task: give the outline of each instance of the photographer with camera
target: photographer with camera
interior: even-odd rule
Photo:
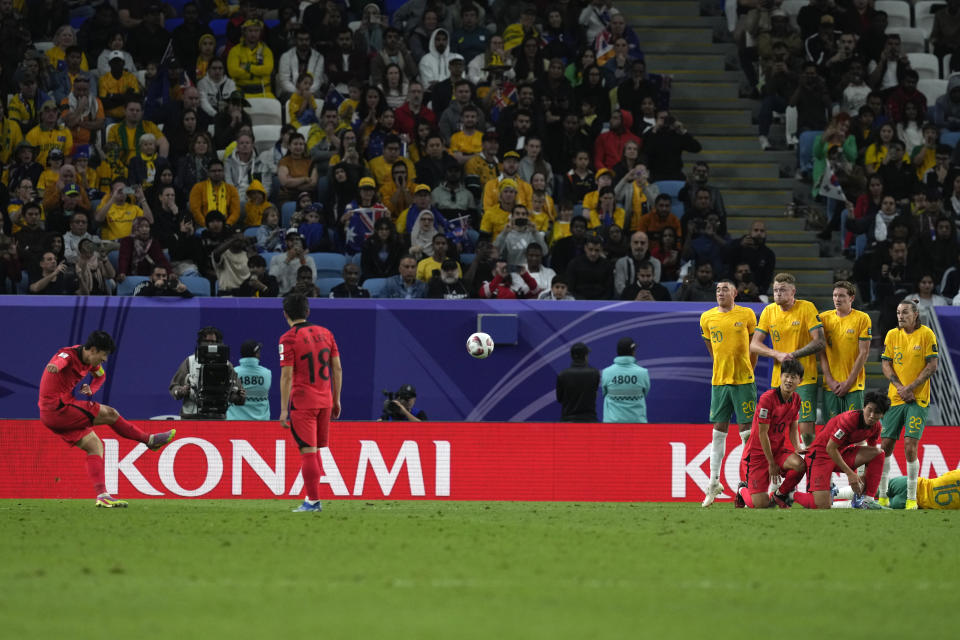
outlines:
[[[169,392],[174,399],[182,401],[180,416],[185,419],[209,418],[225,419],[228,404],[243,405],[246,401],[246,394],[229,359],[229,351],[223,343],[223,335],[217,327],[209,326],[198,331],[196,352],[190,355],[180,364],[169,385]],[[200,362],[199,354],[211,362]],[[208,381],[205,374],[209,372],[214,379]],[[211,358],[206,354],[215,354]]]
[[[655,182],[666,180],[686,181],[686,177],[683,171],[682,155],[684,151],[691,153],[699,153],[703,147],[687,130],[683,123],[678,120],[667,110],[658,110],[654,127],[644,134],[642,149],[648,158],[649,182]]]
[[[415,387],[410,384],[404,384],[396,392],[382,391],[386,399],[383,405],[383,411],[378,421],[399,421],[422,422],[428,419],[426,413],[422,410],[412,413],[417,396]]]
[[[150,280],[144,282],[138,285],[134,291],[133,296],[154,297],[172,297],[191,298],[192,294],[185,285],[179,280],[175,274],[170,274],[165,266],[156,265],[153,270],[150,276]]]

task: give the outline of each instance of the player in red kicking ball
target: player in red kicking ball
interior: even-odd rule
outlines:
[[[736,507],[765,508],[770,505],[769,485],[772,478],[778,483],[784,469],[802,474],[805,467],[804,460],[795,451],[803,452],[799,445],[798,424],[801,397],[795,391],[803,379],[804,369],[799,361],[791,359],[782,362],[780,372],[780,385],[763,393],[758,401],[749,438],[745,446],[740,469],[742,477],[734,503]]]
[[[88,374],[92,374],[92,382],[81,386],[80,394],[90,399],[106,381],[103,365],[116,348],[112,337],[104,331],[93,331],[83,345],[76,345],[60,349],[47,364],[41,380],[38,401],[40,421],[69,445],[78,447],[87,453],[86,468],[97,492],[96,507],[128,507],[128,502],[112,497],[106,490],[103,451],[103,443],[93,430],[95,425],[108,425],[120,436],[146,444],[152,450],[160,449],[174,438],[175,430],[152,434],[147,434],[123,418],[114,408],[89,400],[77,400],[73,394],[75,388]]]
[[[830,484],[832,472],[837,471],[845,473],[855,494],[855,502],[863,508],[870,508],[870,504],[879,487],[885,455],[878,446],[882,427],[880,420],[890,407],[890,399],[881,392],[871,391],[864,396],[864,410],[845,412],[830,420],[816,437],[806,457],[809,493],[796,493],[792,499],[809,509],[827,509],[831,507],[832,499]],[[781,507],[790,506],[789,494],[803,475],[791,472],[773,495],[774,501]],[[862,465],[866,465],[865,477],[862,481],[855,469]],[[862,441],[867,441],[867,446],[855,446]]]

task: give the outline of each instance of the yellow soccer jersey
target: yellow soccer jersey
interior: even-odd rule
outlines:
[[[960,470],[954,470],[933,479],[918,478],[917,497],[918,507],[922,509],[960,509]]]
[[[898,328],[889,331],[885,339],[885,345],[882,359],[891,361],[894,371],[902,384],[907,385],[916,379],[925,366],[928,360],[939,357],[935,334],[927,327],[922,325],[910,334]],[[922,407],[928,406],[930,395],[930,382],[928,378],[919,388],[914,390],[915,402]],[[888,386],[888,396],[891,400],[891,406],[904,404],[892,383]]]
[[[455,132],[451,137],[449,152],[452,154],[458,151],[468,155],[482,153],[482,139],[483,133],[477,129],[474,133],[469,135],[462,131]]]
[[[772,348],[778,351],[790,353],[807,345],[812,340],[811,331],[823,325],[814,305],[808,301],[797,299],[789,311],[784,311],[775,303],[770,304],[763,310],[756,329],[770,336]],[[818,376],[817,365],[817,355],[813,354],[799,359],[804,369],[804,376],[800,385],[815,384]],[[780,386],[780,362],[774,361],[771,383],[773,387]]]
[[[37,162],[45,166],[47,156],[51,150],[58,149],[62,152],[64,156],[69,157],[73,146],[73,138],[70,130],[62,126],[47,130],[38,125],[29,131],[26,136],[26,140],[32,145],[38,149],[37,154]]]
[[[821,314],[825,337],[827,345],[825,350],[832,377],[839,382],[846,380],[857,358],[861,341],[870,341],[872,337],[872,323],[870,318],[866,313],[853,309],[847,316],[840,318],[834,308]],[[854,385],[849,391],[860,391],[864,389],[865,383],[865,371],[862,367]]]
[[[735,305],[731,311],[723,312],[718,306],[703,313],[700,318],[700,326],[703,339],[709,341],[713,354],[713,366],[712,385],[737,385],[755,382],[753,369],[750,358],[750,341],[757,325],[754,313],[748,308]]]

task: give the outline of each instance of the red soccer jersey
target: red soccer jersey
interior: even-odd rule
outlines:
[[[56,410],[63,404],[74,401],[73,391],[77,385],[88,373],[92,373],[94,378],[90,388],[94,391],[98,390],[104,379],[104,371],[101,365],[94,369],[89,365],[83,363],[81,359],[82,344],[61,348],[51,359],[48,363],[56,366],[61,372],[51,373],[45,369],[40,383],[38,407],[42,410]]]
[[[281,336],[279,345],[280,365],[293,367],[293,379],[290,402],[290,409],[331,408],[332,404],[330,359],[340,355],[332,333],[324,327],[304,322],[294,326]]]
[[[792,423],[798,419],[800,406],[800,394],[794,393],[789,401],[783,402],[778,388],[772,388],[761,395],[755,410],[751,432],[746,448],[748,453],[754,453],[764,456],[759,437],[759,423],[770,424],[768,434],[773,454],[786,449],[789,442],[789,430]]]
[[[825,453],[828,442],[833,439],[841,450],[848,446],[864,441],[869,445],[875,445],[879,443],[882,426],[879,420],[871,427],[866,425],[863,421],[861,411],[855,410],[842,413],[831,419],[817,435],[811,447],[811,451],[817,451]]]

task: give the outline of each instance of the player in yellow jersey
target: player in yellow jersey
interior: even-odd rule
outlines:
[[[916,500],[918,509],[960,509],[960,470],[954,470],[933,479],[917,478]],[[890,480],[888,490],[889,506],[894,509],[906,509],[908,479],[905,475]]]
[[[756,401],[756,388],[754,374],[757,356],[750,348],[750,341],[756,327],[756,320],[753,310],[735,304],[737,289],[732,280],[720,280],[716,286],[717,306],[703,313],[700,318],[701,335],[713,360],[710,419],[714,426],[710,460],[710,480],[702,506],[707,508],[723,490],[719,479],[726,442],[728,427],[732,415],[738,425],[741,438],[745,445],[750,433]]]
[[[774,301],[763,310],[751,343],[751,352],[775,359],[770,387],[777,387],[780,383],[780,364],[785,360],[792,358],[800,360],[805,372],[802,382],[797,389],[801,402],[799,421],[799,431],[804,446],[808,447],[813,442],[815,433],[814,429],[817,388],[817,353],[825,348],[826,343],[820,318],[814,305],[808,301],[796,299],[795,277],[787,272],[775,275],[773,286]],[[772,348],[763,344],[769,335]]]
[[[865,380],[864,366],[868,357],[872,332],[872,323],[868,315],[852,307],[856,290],[852,283],[845,281],[839,281],[834,284],[833,295],[834,309],[821,314],[826,344],[825,349],[818,354],[824,378],[823,414],[822,418],[824,423],[843,412],[863,409],[863,392]]]
[[[881,445],[886,455],[877,501],[883,506],[887,505],[888,476],[891,456],[900,432],[904,429],[904,447],[907,471],[906,509],[917,509],[917,482],[919,473],[918,446],[924,429],[930,397],[930,378],[938,367],[938,350],[935,333],[921,324],[916,301],[907,298],[897,306],[898,327],[889,331],[886,336],[882,362],[883,375],[889,380],[888,395],[891,400],[891,408],[884,418],[881,436]]]

